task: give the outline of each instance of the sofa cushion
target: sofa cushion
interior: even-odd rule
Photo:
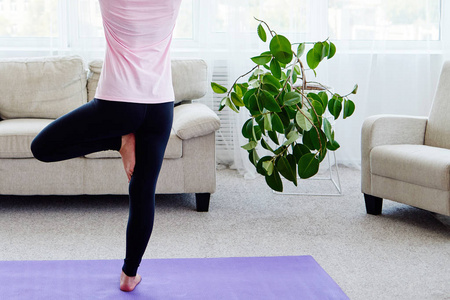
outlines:
[[[77,56],[71,56],[69,57],[29,58],[30,59],[4,59],[0,60],[0,90],[2,91],[0,95],[0,117],[4,119],[21,118],[49,118],[54,119],[69,112],[74,109],[87,102],[86,77],[86,72],[84,68],[82,59]]]
[[[187,101],[198,99],[204,96],[207,90],[207,66],[206,62],[200,59],[185,59],[181,60],[171,60],[172,68],[172,81],[174,89],[175,99],[175,104],[181,103],[182,101],[189,100]],[[90,72],[88,80],[89,99],[90,101],[94,97],[103,63],[103,60],[95,60],[89,63],[89,68]]]
[[[175,133],[173,129],[172,129],[164,156],[165,159],[172,159],[181,158],[182,156],[182,141]],[[98,152],[87,155],[84,157],[93,159],[96,158],[120,158],[120,155],[118,151],[100,151],[102,152]]]
[[[201,98],[206,94],[207,86],[207,65],[205,61],[198,59],[185,59],[181,60],[172,60],[172,80],[175,96],[175,103],[179,103],[185,100],[193,100]]]
[[[203,104],[199,103],[192,103],[190,104],[185,104],[175,107],[174,112],[174,116],[173,127],[177,136],[184,140],[206,135],[212,133],[220,128],[220,119],[210,108]]]
[[[402,145],[387,145],[374,147],[370,154],[370,166],[372,174],[394,179],[417,185],[438,189],[446,191],[450,190],[450,149],[433,147],[425,145],[414,145],[404,144]]]
[[[47,119],[12,119],[10,120],[6,120],[0,121],[0,158],[29,158],[33,157],[30,147],[32,141],[37,134],[53,120]]]

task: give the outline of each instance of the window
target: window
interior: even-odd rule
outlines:
[[[48,47],[50,45],[65,49],[83,44],[83,40],[94,41],[93,45],[100,45],[103,38],[103,31],[101,15],[98,0],[0,0],[0,45],[4,47]],[[193,2],[196,0],[183,0],[176,28],[174,34],[174,39],[192,39],[194,35],[193,30],[194,30],[193,21],[194,17]],[[52,37],[52,41],[48,40]]]
[[[23,0],[1,0],[0,3],[1,8],[0,21],[0,37],[55,37],[59,35],[59,30],[58,26],[59,22],[58,0],[35,0],[31,1]]]
[[[330,38],[340,40],[361,40],[414,41],[436,41],[440,40],[441,0],[333,0],[329,0],[329,22]]]
[[[255,22],[254,17],[266,21],[268,24],[277,27],[271,29],[281,32],[298,32],[305,31],[307,18],[306,17],[310,7],[310,0],[279,0],[275,1],[271,0],[247,0],[245,5],[236,5],[234,1],[220,0],[215,0],[213,7],[213,14],[215,17],[213,31],[218,32],[225,32],[231,26],[237,26],[239,31],[246,32],[254,32],[255,28]],[[288,15],[285,14],[287,8],[291,13]]]

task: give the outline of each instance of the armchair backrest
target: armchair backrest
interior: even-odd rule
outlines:
[[[438,85],[426,128],[425,139],[425,145],[433,146],[437,147],[450,149],[450,61],[446,61],[443,66]]]

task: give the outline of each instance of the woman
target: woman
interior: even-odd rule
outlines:
[[[126,239],[126,254],[120,279],[120,289],[124,291],[132,291],[141,280],[137,271],[151,234],[154,218],[154,197],[156,184],[172,125],[174,95],[171,77],[171,65],[169,50],[181,0],[99,0],[107,45],[104,63],[95,97],[92,101],[57,119],[44,129],[33,141],[31,147],[34,156],[41,161],[50,162],[65,160],[104,150],[116,150],[120,152],[129,184],[130,207]]]

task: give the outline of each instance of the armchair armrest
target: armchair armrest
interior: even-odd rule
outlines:
[[[207,135],[219,129],[220,127],[220,119],[210,108],[203,104],[199,103],[180,104],[174,108],[174,114],[173,129],[178,137],[184,140],[196,137]]]
[[[428,118],[424,117],[401,116],[395,115],[376,115],[368,118],[364,121],[361,132],[361,184],[362,192],[369,194],[371,193],[370,171],[370,152],[374,147],[383,145],[404,144],[424,144],[425,132]]]
[[[394,144],[424,144],[425,131],[427,122],[427,117],[398,116],[394,115],[377,115],[367,118],[364,122],[362,128],[362,145],[370,149],[376,146]]]

